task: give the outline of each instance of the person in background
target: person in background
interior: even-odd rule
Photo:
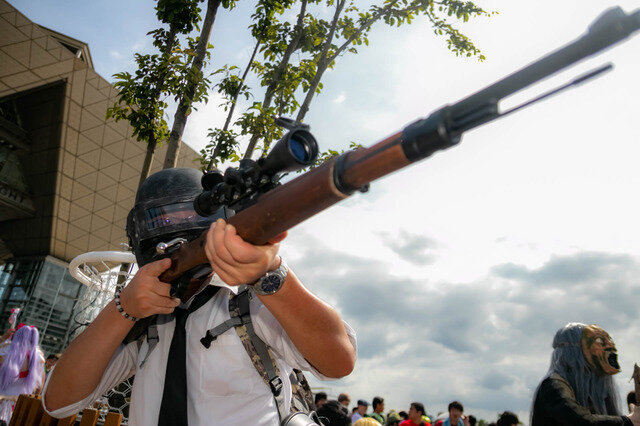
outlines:
[[[622,414],[617,388],[613,376],[620,372],[617,350],[610,335],[595,324],[570,323],[556,331],[552,344],[553,350],[549,369],[534,394],[530,425],[535,426],[576,426],[585,424],[603,426],[623,426],[640,425],[640,410],[636,409],[627,416]]]
[[[37,328],[31,326],[23,326],[15,332],[0,369],[0,404],[0,420],[9,423],[18,395],[25,394],[37,393],[43,384],[44,374],[44,357],[38,347],[39,336]]]
[[[387,415],[385,426],[399,426],[400,422],[404,419],[394,410],[391,410]]]
[[[339,402],[335,400],[330,400],[317,409],[317,415],[325,426],[347,426],[351,425],[351,420],[347,409]]]
[[[477,420],[475,416],[471,415],[468,416],[468,421],[470,426],[476,426],[477,422]]]
[[[327,402],[327,394],[324,392],[318,392],[315,396],[314,401],[316,408],[316,410],[322,406],[323,404]]]
[[[423,404],[419,402],[412,402],[408,414],[408,419],[400,423],[400,426],[431,426],[431,422],[425,422],[422,418],[425,414],[425,409]]]
[[[53,354],[49,355],[46,359],[44,369],[45,367],[45,373],[48,374],[53,368],[62,355],[58,353],[59,354]]]
[[[384,424],[385,422],[384,418],[382,414],[384,410],[384,399],[381,397],[377,396],[373,398],[372,403],[373,412],[369,417],[376,419],[379,423]]]
[[[338,402],[339,402],[348,410],[349,405],[351,400],[350,401],[350,396],[346,393],[341,393],[338,397]]]
[[[506,411],[502,413],[497,421],[497,426],[516,426],[519,424],[519,420],[516,414],[512,412],[508,411]]]
[[[463,414],[464,408],[462,404],[458,401],[452,401],[448,407],[449,417],[444,421],[443,426],[468,426],[468,422]]]
[[[357,403],[356,410],[353,414],[351,418],[353,423],[354,423],[361,418],[365,417],[367,409],[369,404],[364,400],[358,400]]]

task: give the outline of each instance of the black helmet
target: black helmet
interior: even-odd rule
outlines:
[[[196,238],[218,218],[227,218],[228,209],[221,209],[213,215],[208,217],[199,216],[194,210],[193,201],[203,190],[201,183],[202,172],[189,168],[172,168],[162,170],[148,177],[137,191],[135,203],[127,218],[126,230],[129,241],[139,266],[164,257],[156,253],[155,246],[160,242],[167,242],[175,238],[184,238],[190,241]]]

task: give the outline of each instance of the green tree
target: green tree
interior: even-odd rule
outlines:
[[[136,54],[135,58],[138,68],[133,75],[127,72],[115,74],[116,81],[113,85],[119,90],[118,101],[107,110],[107,118],[113,117],[116,121],[123,120],[129,121],[137,140],[147,143],[146,154],[140,176],[140,184],[148,176],[156,148],[169,134],[167,123],[164,116],[167,106],[167,98],[180,92],[185,66],[185,57],[181,53],[179,35],[189,34],[200,19],[200,11],[197,0],[158,0],[155,10],[158,21],[168,25],[169,29],[160,28],[148,33],[154,38],[153,45],[160,53],[152,54]]]
[[[357,46],[364,44],[369,45],[367,35],[374,24],[381,21],[390,26],[400,27],[404,24],[410,24],[415,17],[423,15],[430,21],[436,35],[446,35],[448,48],[457,55],[478,56],[479,60],[486,59],[471,41],[451,25],[446,18],[453,16],[466,22],[471,16],[491,15],[473,3],[454,0],[433,1],[429,0],[385,0],[382,6],[374,5],[366,12],[361,12],[355,5],[355,1],[339,0],[331,0],[327,1],[335,7],[334,15],[322,40],[315,40],[314,43],[322,44],[322,50],[314,59],[315,69],[314,76],[296,117],[297,121],[301,122],[307,113],[314,95],[321,89],[321,80],[327,68],[333,68],[337,59],[346,53],[357,53]],[[319,28],[327,27],[327,22],[317,21]]]
[[[298,81],[295,77],[295,69],[290,67],[289,63],[294,52],[299,49],[305,30],[304,22],[308,0],[302,0],[296,23],[290,32],[286,24],[282,26],[282,35],[277,42],[265,49],[265,59],[276,62],[271,67],[267,66],[261,68],[263,78],[261,83],[266,87],[264,97],[261,103],[253,106],[261,114],[255,119],[249,116],[245,116],[245,122],[250,125],[243,127],[244,133],[250,133],[250,141],[243,158],[250,158],[259,139],[263,139],[265,143],[265,151],[269,143],[268,135],[280,136],[280,131],[271,121],[276,112],[271,108],[271,104],[277,91],[281,94],[277,114],[282,114],[286,108],[290,109],[295,108],[297,104],[293,95],[298,85]],[[284,103],[284,99],[289,102]]]
[[[201,152],[203,168],[210,168],[222,161],[239,159],[239,139],[244,136],[249,138],[249,145],[244,154],[249,159],[260,142],[263,156],[272,141],[280,137],[283,131],[274,124],[273,116],[277,114],[296,115],[296,121],[301,122],[309,110],[312,100],[322,89],[322,78],[327,69],[334,67],[339,57],[349,53],[357,53],[359,46],[369,44],[367,36],[374,24],[380,22],[392,27],[399,27],[411,23],[416,17],[424,17],[430,22],[436,35],[447,37],[447,47],[457,55],[484,57],[469,39],[452,26],[450,20],[466,21],[475,16],[491,15],[470,1],[448,0],[381,0],[364,11],[359,9],[355,0],[258,0],[250,28],[255,41],[253,52],[241,75],[240,68],[227,63],[212,74],[220,80],[214,85],[223,96],[227,116],[223,127],[209,130],[210,144]],[[134,74],[119,73],[115,84],[120,90],[119,100],[108,112],[108,116],[129,121],[137,139],[149,143],[141,180],[147,177],[156,146],[168,138],[168,146],[164,167],[175,167],[184,128],[195,103],[206,100],[211,81],[202,72],[210,56],[210,37],[219,5],[231,10],[235,5],[235,0],[207,0],[206,13],[197,37],[189,37],[200,21],[200,0],[158,0],[156,11],[159,20],[170,28],[151,31],[155,46],[160,53],[146,55],[136,54],[138,69]],[[233,118],[240,97],[256,99],[261,91],[261,101],[253,101],[234,123]],[[168,98],[173,98],[178,104],[170,133],[165,117]],[[299,6],[292,23],[281,18],[297,2]],[[246,83],[251,71],[257,78],[261,88],[251,89]],[[333,10],[331,20],[319,19],[318,7]],[[326,158],[339,153],[329,150],[320,157]]]
[[[225,75],[216,86],[226,100],[222,105],[227,113],[224,125],[221,129],[209,129],[210,144],[201,152],[203,165],[209,171],[220,162],[233,158],[237,159],[238,140],[239,134],[230,128],[232,120],[239,97],[243,96],[248,100],[251,95],[250,87],[246,85],[246,80],[250,70],[256,66],[254,60],[259,50],[272,49],[279,44],[279,33],[276,23],[276,15],[284,12],[295,0],[280,1],[268,0],[262,0],[257,2],[255,11],[251,17],[254,23],[249,27],[256,42],[249,60],[241,76],[234,72],[239,67],[226,65],[214,73]],[[307,0],[303,0],[303,9]]]
[[[211,56],[209,50],[212,46],[208,44],[219,5],[232,10],[235,6],[235,0],[207,0],[207,8],[199,37],[195,40],[191,39],[192,48],[187,52],[191,58],[188,70],[185,75],[184,87],[176,98],[178,105],[174,117],[173,125],[169,137],[167,150],[163,168],[171,168],[176,166],[181,141],[187,119],[195,103],[207,99],[207,94],[209,87],[209,81],[204,75],[202,69],[205,64],[205,60]]]
[[[273,124],[273,116],[277,114],[293,114],[297,112],[296,121],[302,122],[309,109],[314,96],[322,91],[322,78],[327,69],[333,68],[339,57],[349,53],[357,53],[358,46],[370,44],[367,35],[375,23],[380,22],[392,27],[399,27],[410,23],[418,17],[424,17],[430,22],[436,36],[446,36],[448,48],[457,55],[476,56],[480,61],[485,59],[477,47],[465,36],[457,30],[449,20],[454,19],[465,22],[472,17],[491,14],[472,3],[453,0],[430,1],[426,0],[383,0],[380,5],[375,4],[365,11],[361,11],[353,0],[326,0],[325,6],[334,9],[331,21],[320,19],[308,9],[308,5],[322,3],[318,0],[301,0],[295,23],[281,22],[273,18],[267,32],[274,35],[260,50],[262,56],[261,61],[255,60],[255,53],[241,80],[245,81],[249,68],[257,75],[264,90],[262,102],[254,101],[236,122],[237,133],[229,127],[230,114],[223,129],[210,129],[211,143],[202,152],[202,160],[209,168],[221,161],[239,159],[237,151],[239,137],[246,134],[250,139],[243,158],[250,158],[261,141],[263,156],[272,141],[282,136],[282,130]],[[228,99],[233,99],[234,108],[238,98],[233,98],[233,91],[227,91],[219,84],[219,90]],[[339,154],[336,150],[321,154],[323,159]],[[246,98],[252,97],[250,89],[244,86]],[[301,91],[303,96],[301,104],[297,99]],[[257,39],[256,47],[263,43]]]

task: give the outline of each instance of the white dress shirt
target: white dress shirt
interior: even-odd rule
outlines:
[[[215,276],[210,284],[222,287],[210,301],[188,316],[186,325],[187,345],[188,421],[191,426],[220,425],[279,425],[279,418],[273,395],[257,371],[236,332],[233,328],[218,337],[208,350],[199,342],[206,332],[230,318],[228,308],[230,292],[237,293],[237,287],[229,287]],[[129,424],[136,426],[157,426],[163,390],[168,354],[176,320],[165,322],[159,315],[158,326],[159,342],[142,367],[139,366],[145,358],[148,349],[146,338],[139,351],[136,342],[120,346],[111,360],[97,388],[83,400],[54,411],[45,410],[52,416],[62,418],[77,413],[124,380],[135,374],[129,413]],[[320,380],[330,380],[312,367],[299,352],[276,319],[255,295],[251,300],[250,311],[256,334],[271,347],[282,378],[286,412],[290,410],[291,396],[291,386],[289,376],[293,368],[309,371]],[[356,338],[353,330],[348,324],[344,323],[351,342],[356,348]],[[48,379],[43,392],[47,391]]]

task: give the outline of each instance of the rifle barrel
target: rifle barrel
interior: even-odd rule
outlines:
[[[584,36],[503,79],[455,104],[441,108],[426,118],[417,121],[371,147],[348,152],[261,196],[257,203],[241,211],[229,219],[244,240],[257,245],[264,244],[289,229],[350,195],[356,190],[366,188],[369,183],[430,155],[436,151],[448,148],[458,143],[464,131],[499,117],[497,101],[586,57],[594,54],[626,38],[640,28],[640,9],[628,15],[618,7],[607,11],[594,22]],[[159,278],[164,282],[173,282],[188,270],[208,261],[203,248],[206,238],[206,230],[198,239],[182,245],[172,257],[172,266]]]
[[[460,101],[451,106],[451,113],[454,120],[484,106],[489,99],[497,101],[529,86],[536,82],[548,77],[569,66],[585,58],[595,54],[627,38],[632,34],[640,29],[640,9],[627,15],[620,7],[615,7],[606,11],[593,22],[586,34],[569,44],[541,58],[522,69]]]

